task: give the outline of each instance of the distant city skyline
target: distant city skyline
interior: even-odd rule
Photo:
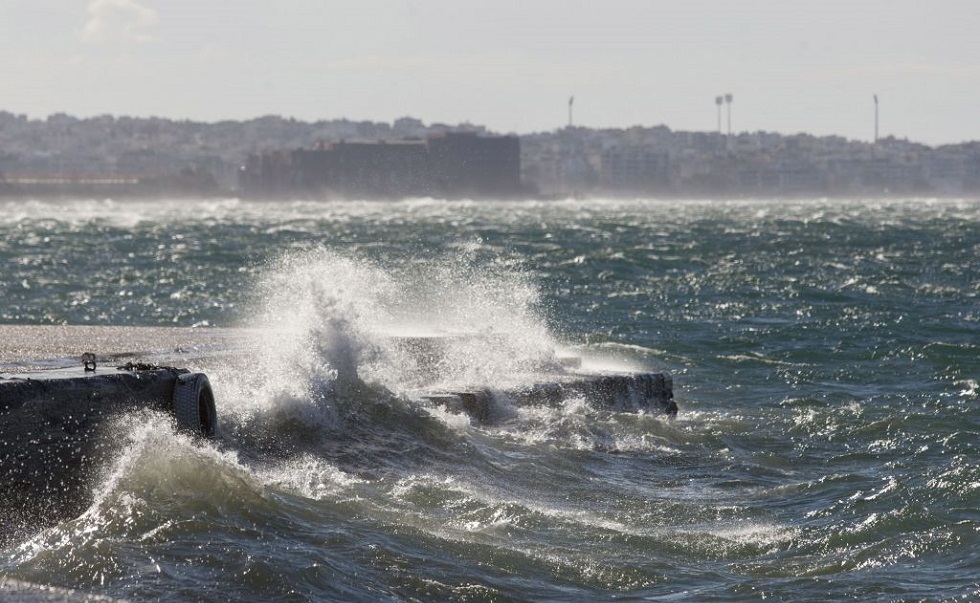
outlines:
[[[0,49],[6,59],[0,65],[0,109],[40,119],[58,112],[83,117],[105,114],[206,121],[243,120],[270,114],[310,121],[341,118],[390,122],[405,115],[432,122],[480,124],[500,133],[528,134],[567,126],[574,96],[574,125],[595,128],[665,125],[676,130],[717,131],[719,124],[717,98],[729,94],[732,132],[770,131],[789,135],[801,132],[870,141],[875,137],[876,103],[879,134],[936,145],[980,139],[980,13],[970,1],[866,0],[862,2],[778,0],[612,0],[600,4],[559,0],[365,0],[357,3],[303,0],[170,0],[4,0],[0,5]]]

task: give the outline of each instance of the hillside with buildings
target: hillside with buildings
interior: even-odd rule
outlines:
[[[514,194],[516,177],[521,196],[719,196],[959,195],[980,193],[980,143],[932,147],[887,137],[874,143],[802,134],[690,132],[674,131],[665,126],[600,129],[573,127],[519,136],[493,136],[482,126],[431,124],[405,117],[392,123],[340,120],[305,122],[270,115],[252,120],[209,123],[163,119],[104,116],[81,119],[59,113],[42,120],[0,111],[0,193],[9,196],[65,194],[120,196],[153,194],[230,195],[264,191],[249,179],[249,166],[262,157],[303,157],[306,172],[290,176],[319,186],[296,188],[294,193],[314,195],[330,187],[347,196],[358,196],[362,190],[342,159],[358,152],[363,165],[376,164],[365,181],[378,195],[469,194],[467,187],[445,185],[459,174],[490,187],[475,189],[488,195]],[[499,164],[492,164],[495,154],[458,155],[467,148],[460,133],[486,141],[501,140]],[[457,160],[433,159],[440,151],[430,149],[451,148]],[[383,172],[388,179],[382,187],[373,179]],[[495,189],[491,182],[504,183],[506,189]],[[438,140],[456,141],[450,147]]]

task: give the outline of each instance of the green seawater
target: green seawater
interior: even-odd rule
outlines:
[[[523,202],[415,200],[395,202],[106,201],[3,201],[0,207],[0,323],[228,327],[274,332],[244,367],[233,361],[205,366],[218,398],[222,435],[211,443],[174,434],[166,417],[144,414],[122,417],[114,424],[116,448],[84,514],[25,534],[0,550],[0,576],[137,601],[759,601],[962,601],[980,600],[980,199],[869,200],[614,200]],[[446,382],[510,383],[549,349],[569,350],[597,367],[670,372],[680,410],[677,418],[603,411],[572,397],[558,407],[521,408],[500,399],[491,420],[481,423],[412,400],[417,375],[380,347],[381,333],[401,331],[478,334],[495,344],[460,354],[444,367]],[[344,388],[336,376],[350,363],[366,387]]]

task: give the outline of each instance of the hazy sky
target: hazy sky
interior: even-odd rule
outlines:
[[[935,144],[980,140],[980,4],[973,0],[345,0],[0,0],[0,109],[42,118],[59,111],[82,117],[105,114],[215,121],[275,114],[305,120],[343,118],[385,121],[408,115],[430,122],[481,123],[499,132],[551,131],[568,123],[568,98],[574,94],[574,122],[591,128],[665,125],[678,130],[716,129],[716,95],[733,93],[732,119],[734,131],[808,132],[870,141],[874,132],[874,93],[880,97],[880,133]]]

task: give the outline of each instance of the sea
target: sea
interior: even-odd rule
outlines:
[[[400,201],[119,200],[0,201],[0,324],[167,326],[260,333],[249,352],[201,359],[218,399],[219,436],[209,441],[176,433],[167,418],[145,411],[116,419],[114,449],[81,514],[25,533],[0,547],[0,577],[132,601],[962,601],[980,601],[980,199],[617,199],[510,201],[416,199]],[[500,397],[487,421],[418,400],[419,374],[382,345],[393,332],[475,338],[440,367],[439,383],[505,387],[521,382],[548,353],[572,354],[597,370],[670,373],[678,415],[609,411],[573,395],[554,406],[523,407]],[[352,367],[361,387],[339,383]]]

